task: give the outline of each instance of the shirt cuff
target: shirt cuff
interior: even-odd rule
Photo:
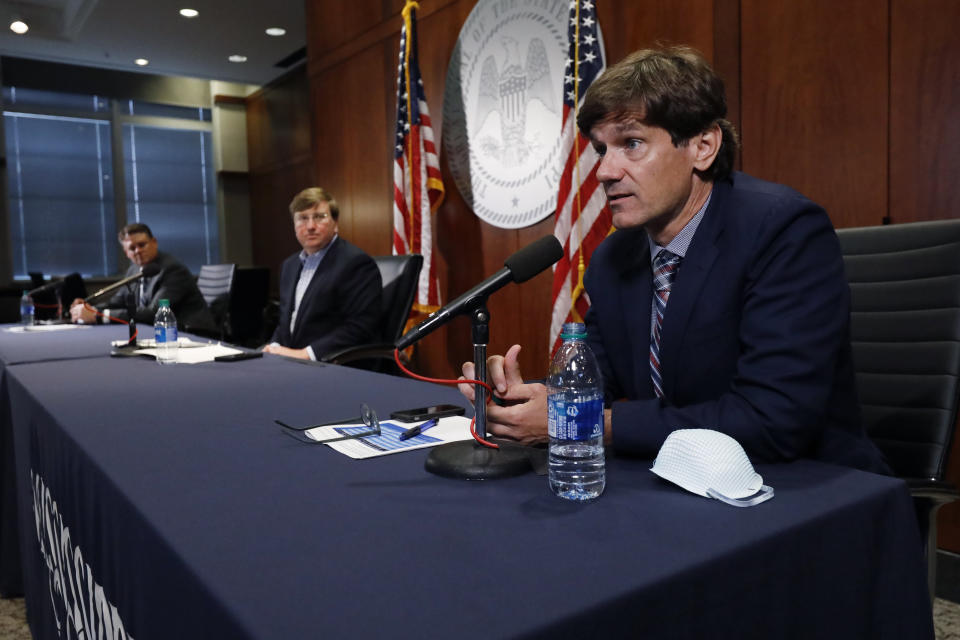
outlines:
[[[311,361],[317,361],[317,359],[314,352],[312,348],[312,346],[308,346],[307,348],[306,346],[306,352],[309,357]]]

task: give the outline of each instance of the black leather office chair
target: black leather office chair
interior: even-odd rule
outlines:
[[[854,360],[864,423],[869,435],[882,450],[895,473],[906,480],[916,503],[921,529],[925,534],[930,594],[934,596],[937,541],[936,517],[939,507],[960,497],[955,487],[944,479],[958,415],[960,368],[960,219],[872,227],[843,229],[838,232],[852,294],[852,336]]]
[[[197,280],[198,287],[210,309],[219,332],[218,335],[206,335],[209,337],[227,340],[231,339],[230,324],[230,308],[236,264],[227,264],[202,265]],[[196,331],[202,335],[209,334],[209,332]]]
[[[417,254],[395,255],[373,257],[381,274],[383,289],[381,319],[381,343],[355,346],[322,356],[319,360],[336,364],[347,364],[386,371],[395,371],[395,366],[391,366],[388,361],[393,362],[394,343],[402,334],[416,295],[423,257]]]

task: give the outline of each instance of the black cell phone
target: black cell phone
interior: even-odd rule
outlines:
[[[442,404],[438,405],[400,410],[391,413],[391,418],[403,422],[413,422],[425,420],[432,418],[439,418],[447,416],[462,415],[465,413],[465,409],[459,406],[450,404]]]
[[[262,352],[256,351],[244,352],[232,354],[221,355],[214,358],[214,361],[221,362],[229,362],[236,361],[259,358],[263,356]]]

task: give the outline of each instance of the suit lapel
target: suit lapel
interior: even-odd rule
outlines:
[[[288,308],[282,311],[280,322],[283,323],[283,330],[288,334],[291,341],[293,337],[293,331],[289,328],[294,306],[296,302],[296,290],[300,275],[302,273],[303,265],[297,254],[287,260],[295,260],[294,269],[285,269],[283,274],[292,273],[292,277],[286,276],[285,281],[280,284],[286,291],[290,302]]]
[[[666,397],[670,397],[679,368],[675,365],[678,361],[680,348],[691,319],[696,311],[697,303],[703,300],[701,293],[719,252],[717,242],[723,230],[723,219],[720,213],[726,192],[726,182],[715,184],[710,204],[695,234],[673,283],[663,322],[661,338],[661,371]]]

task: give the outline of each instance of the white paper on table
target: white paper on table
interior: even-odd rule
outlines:
[[[194,348],[207,346],[214,343],[197,341],[191,340],[189,337],[181,336],[178,339],[178,345],[182,348]],[[143,338],[137,340],[137,346],[144,349],[156,347],[156,342],[154,338]],[[118,347],[126,344],[127,341],[114,341],[113,345]]]
[[[76,324],[41,324],[37,325],[24,325],[6,328],[5,331],[15,333],[49,332],[76,329],[89,329],[92,327]]]
[[[470,428],[471,419],[463,416],[447,416],[439,419],[439,423],[421,434],[403,441],[399,441],[399,434],[423,422],[404,423],[392,420],[380,421],[381,435],[328,443],[327,446],[354,459],[365,459],[399,452],[431,447],[446,443],[471,439]],[[305,432],[309,437],[322,441],[347,434],[336,431],[343,428],[368,429],[366,425],[345,424],[319,427]]]
[[[182,344],[177,354],[177,364],[194,364],[208,362],[213,362],[215,358],[219,356],[237,354],[243,351],[225,346],[221,344],[214,344],[192,343],[190,347],[185,349]],[[150,348],[143,348],[135,350],[134,353],[156,357],[158,353],[158,349],[154,347]]]

